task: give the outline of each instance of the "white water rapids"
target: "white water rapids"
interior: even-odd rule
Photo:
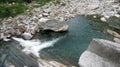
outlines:
[[[60,67],[58,66],[67,67],[65,65],[55,61],[47,61],[40,58],[40,52],[38,52],[45,48],[49,47],[53,47],[55,43],[59,41],[61,38],[57,38],[49,41],[42,42],[38,39],[29,40],[25,40],[21,38],[19,38],[13,37],[14,40],[18,42],[19,42],[19,44],[23,47],[25,47],[21,50],[27,54],[32,54],[36,56],[37,58],[38,56],[37,61],[39,65],[39,67]]]
[[[31,53],[36,56],[39,57],[39,51],[40,51],[45,48],[54,46],[55,43],[61,39],[59,38],[55,39],[50,41],[42,42],[38,39],[30,40],[25,40],[21,38],[17,38],[13,37],[13,39],[19,42],[22,47],[23,47],[25,48],[21,50],[27,54],[31,54]]]

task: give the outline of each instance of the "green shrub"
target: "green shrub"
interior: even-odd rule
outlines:
[[[38,2],[39,6],[40,7],[53,0],[34,0]]]
[[[6,3],[6,2],[10,3],[14,2],[18,3],[27,2],[29,3],[33,0],[0,0],[0,3]]]
[[[0,4],[0,17],[3,18],[12,16],[13,17],[19,14],[24,12],[27,8],[24,4],[17,3],[13,5],[5,4],[1,3],[3,4]]]
[[[40,7],[51,1],[55,3],[56,4],[60,3],[59,2],[59,0],[0,0],[0,18],[3,18],[12,16],[13,17],[19,14],[24,12],[27,8],[28,7],[24,4],[28,3],[32,3],[30,2],[34,1],[39,4],[38,7]],[[14,1],[14,5],[13,3]]]

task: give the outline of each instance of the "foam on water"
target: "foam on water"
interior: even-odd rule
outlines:
[[[50,41],[42,42],[38,39],[30,40],[25,40],[21,38],[17,38],[13,37],[13,39],[19,42],[22,47],[25,47],[23,48],[25,49],[21,50],[27,54],[30,54],[31,53],[36,56],[39,57],[39,51],[40,51],[45,48],[54,46],[55,43],[59,40],[61,39],[59,38],[55,39]]]

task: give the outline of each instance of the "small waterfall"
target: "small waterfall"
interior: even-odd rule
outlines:
[[[25,40],[21,38],[17,38],[13,37],[14,40],[18,42],[19,42],[19,44],[23,47],[25,47],[21,50],[27,54],[32,54],[37,57],[37,60],[36,60],[38,64],[39,67],[50,67],[48,66],[53,67],[57,67],[60,66],[65,67],[67,66],[63,64],[56,61],[48,61],[40,58],[40,52],[38,52],[45,48],[49,47],[53,47],[55,43],[59,41],[62,37],[58,38],[48,41],[42,42],[38,39],[29,40]]]
[[[25,48],[21,50],[27,54],[30,54],[31,53],[37,57],[39,57],[39,51],[40,51],[45,48],[54,46],[55,43],[59,40],[60,40],[60,38],[56,38],[56,39],[50,41],[42,42],[38,39],[30,40],[25,40],[21,38],[17,38],[13,37],[13,39],[19,42],[22,47],[23,47]]]

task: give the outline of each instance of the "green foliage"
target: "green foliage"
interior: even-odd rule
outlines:
[[[36,6],[36,7],[40,7],[53,0],[33,0],[35,1],[39,4],[37,5]]]
[[[58,0],[52,0],[52,1],[55,5],[60,4],[60,1]]]
[[[59,0],[0,0],[0,18],[3,18],[12,16],[13,17],[24,12],[27,8],[28,7],[24,4],[32,3],[30,2],[34,1],[39,4],[36,6],[39,7],[40,7],[51,1],[56,4],[59,4],[60,3]]]
[[[35,1],[39,4],[33,6],[36,7],[40,7],[46,4],[51,1],[52,2],[56,5],[61,3],[60,2],[59,0],[33,0]]]
[[[12,16],[13,17],[19,14],[24,12],[27,8],[24,4],[18,3],[11,5],[13,4],[7,4],[1,3],[0,6],[0,17],[3,18]]]
[[[12,3],[13,2],[18,3],[27,2],[29,3],[33,0],[0,0],[0,3]]]

